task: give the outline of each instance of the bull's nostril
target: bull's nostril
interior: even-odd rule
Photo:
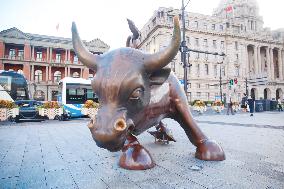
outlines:
[[[125,130],[127,126],[125,120],[121,119],[118,119],[115,124],[114,127],[115,130],[120,131],[124,131]]]

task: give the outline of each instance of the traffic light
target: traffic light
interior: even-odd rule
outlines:
[[[230,79],[229,84],[231,87],[234,83],[233,79]]]
[[[238,82],[237,78],[234,78],[234,84],[237,84]]]

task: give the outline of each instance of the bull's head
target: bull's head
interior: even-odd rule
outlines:
[[[126,139],[127,132],[135,127],[133,119],[139,113],[149,104],[150,98],[150,88],[152,84],[162,84],[168,77],[170,71],[163,69],[176,55],[179,49],[180,43],[180,30],[178,18],[174,17],[174,30],[171,42],[166,48],[154,54],[146,54],[137,49],[129,48],[120,48],[101,55],[94,55],[87,50],[79,37],[75,23],[72,24],[72,37],[74,49],[80,61],[89,68],[96,71],[96,75],[92,82],[93,89],[98,96],[101,107],[98,111],[96,118],[93,124],[89,127],[93,137],[99,147],[105,148],[111,151],[117,151],[122,148]]]

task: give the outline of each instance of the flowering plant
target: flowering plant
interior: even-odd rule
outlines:
[[[99,103],[97,103],[92,100],[88,100],[84,103],[83,108],[93,108],[98,109],[99,105]]]
[[[193,108],[194,110],[199,112],[200,113],[204,113],[202,112],[206,111],[206,103],[205,105],[204,101],[200,100],[199,100],[195,101],[195,102],[193,106]]]
[[[14,102],[7,100],[0,100],[0,108],[5,108],[10,109],[17,108],[17,106]]]
[[[215,100],[217,101],[213,102],[212,107],[212,109],[219,113],[224,109],[224,105],[222,101],[218,100]]]
[[[60,104],[59,106],[58,102],[54,101],[47,101],[49,102],[45,102],[40,108],[49,109],[59,109],[60,108]]]

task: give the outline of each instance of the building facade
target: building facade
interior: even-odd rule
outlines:
[[[84,66],[78,59],[73,49],[72,39],[68,38],[55,37],[35,34],[25,33],[16,28],[12,28],[0,32],[0,70],[13,70],[23,74],[28,81],[30,94],[34,98],[40,100],[56,100],[59,88],[58,87],[58,81],[65,77],[79,77],[87,79],[94,76],[94,71]],[[88,42],[84,41],[85,45],[93,54],[101,54],[109,50],[109,46],[99,39],[95,39]]]
[[[263,20],[259,13],[258,4],[253,0],[221,0],[219,5],[210,16],[196,13],[185,12],[185,28],[186,44],[189,49],[213,53],[226,54],[224,57],[207,53],[200,53],[189,51],[187,54],[187,61],[192,65],[188,70],[188,100],[191,101],[198,99],[207,100],[214,100],[222,94],[223,98],[227,99],[231,97],[239,102],[246,91],[256,99],[283,99],[284,83],[283,77],[284,73],[284,51],[284,29],[272,31],[268,28],[263,28]],[[156,52],[163,48],[168,44],[172,34],[173,24],[173,17],[178,14],[181,21],[181,10],[170,8],[159,8],[144,26],[141,30],[140,49],[152,53]],[[169,65],[176,74],[179,79],[183,81],[184,73],[180,52]],[[229,86],[230,80],[234,80],[233,85]],[[182,21],[180,23],[182,27]]]

